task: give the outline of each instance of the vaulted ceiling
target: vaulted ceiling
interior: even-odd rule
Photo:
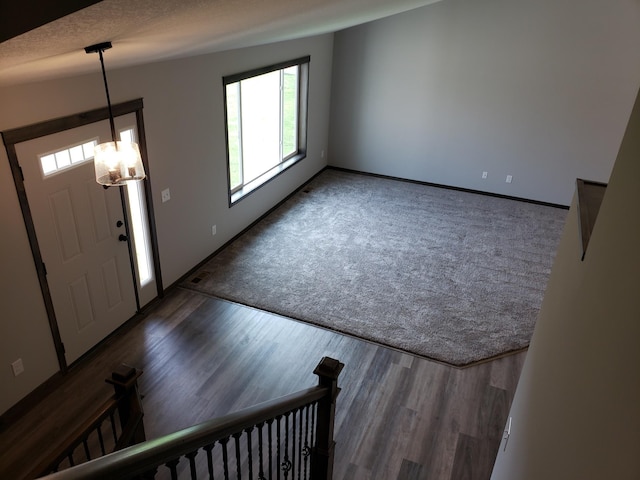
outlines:
[[[335,31],[433,3],[439,0],[101,0],[68,0],[64,2],[52,2],[48,0],[14,0],[0,3],[0,85],[16,84],[96,71],[96,63],[87,59],[83,47],[110,40],[114,48],[108,52],[108,66],[112,68],[282,41]]]

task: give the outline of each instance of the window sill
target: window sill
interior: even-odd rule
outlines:
[[[307,156],[305,151],[293,156],[270,170],[254,180],[248,183],[241,188],[230,195],[229,200],[229,205],[231,206],[255,191],[270,181],[278,176]]]

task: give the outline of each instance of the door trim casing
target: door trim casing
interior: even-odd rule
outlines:
[[[105,107],[58,118],[0,132],[7,154],[33,257],[57,357],[61,371],[64,375],[68,370],[64,349],[58,326],[47,280],[46,273],[24,184],[24,180],[15,147],[16,144],[90,124],[109,119],[109,109]],[[143,100],[141,98],[113,105],[112,110],[114,117],[135,113],[139,147],[146,174],[145,182],[145,196],[154,269],[158,297],[163,297],[163,290],[151,186],[143,114]]]

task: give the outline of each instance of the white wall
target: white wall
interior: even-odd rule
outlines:
[[[640,304],[640,96],[634,108],[590,241],[584,261],[580,261],[581,250],[575,200],[560,244],[534,334],[511,409],[512,432],[506,447],[500,449],[493,472],[492,480],[636,479],[640,478]]]
[[[334,70],[329,164],[347,168],[569,205],[576,177],[607,182],[640,79],[640,3],[633,0],[602,1],[598,0],[449,0],[336,33],[334,44]],[[514,176],[511,184],[504,183],[507,174]],[[480,178],[484,170],[489,174],[485,181]]]
[[[326,162],[319,154],[328,147],[328,125],[333,35],[326,35],[301,40],[110,71],[108,67],[108,52],[105,58],[112,103],[140,97],[144,99],[144,114],[164,287],[171,284],[325,166]],[[222,76],[239,72],[307,55],[311,55],[307,158],[230,209],[228,205],[227,194],[222,85]],[[0,323],[0,413],[5,411],[58,370],[53,344],[5,150],[0,151],[0,207],[2,226],[0,250],[0,296],[2,316]],[[97,57],[88,56],[81,50],[77,55],[85,55],[87,62],[95,62],[96,74],[41,83],[0,88],[0,131],[104,106],[104,90]],[[25,362],[25,374],[13,377],[9,363],[20,357]],[[172,200],[163,204],[160,200],[160,191],[170,187]],[[213,224],[217,226],[217,236],[210,235]]]

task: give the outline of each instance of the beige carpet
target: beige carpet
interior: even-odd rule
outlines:
[[[530,341],[567,211],[563,209],[328,169],[259,223],[227,247],[183,283],[183,287],[291,317],[447,363],[462,366],[526,347]]]

